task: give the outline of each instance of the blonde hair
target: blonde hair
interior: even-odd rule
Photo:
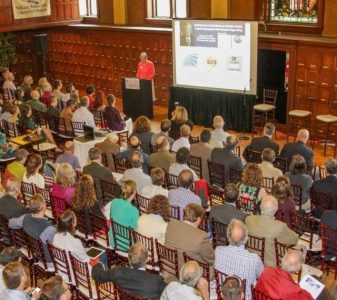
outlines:
[[[186,108],[182,106],[177,106],[175,110],[172,113],[172,120],[175,121],[179,122],[184,123],[188,120],[188,114]]]
[[[121,194],[123,199],[128,199],[136,190],[136,182],[135,182],[131,180],[124,181],[121,187],[122,192]]]
[[[61,163],[57,169],[56,172],[56,182],[63,188],[70,187],[74,185],[76,180],[75,181],[76,176],[75,172],[72,167],[69,163]]]
[[[38,85],[41,87],[43,87],[45,83],[48,83],[48,81],[46,77],[41,77],[38,82]]]
[[[191,133],[191,130],[189,126],[184,124],[184,126],[183,124],[180,128],[180,133],[182,137],[189,137]]]
[[[218,115],[214,117],[213,120],[213,127],[216,129],[223,129],[223,128],[225,124],[224,120],[223,119],[220,115]]]

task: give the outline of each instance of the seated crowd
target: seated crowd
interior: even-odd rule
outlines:
[[[312,257],[317,256],[326,264],[335,252],[327,253],[324,236],[325,226],[336,230],[337,162],[332,156],[326,159],[324,170],[327,174],[318,179],[313,161],[313,151],[306,144],[310,133],[305,129],[299,130],[296,141],[287,143],[280,152],[278,143],[272,140],[276,127],[270,123],[265,124],[263,136],[254,138],[240,156],[239,139],[234,135],[224,131],[225,122],[221,116],[214,116],[214,130],[203,129],[199,137],[190,137],[193,126],[184,107],[177,106],[170,119],[163,120],[157,133],[152,132],[151,121],[143,115],[133,122],[116,109],[114,96],[95,90],[94,86],[88,86],[84,97],[79,100],[79,94],[71,83],[67,85],[63,94],[61,81],[57,80],[51,85],[46,78],[40,79],[38,89],[33,89],[31,76],[26,76],[20,89],[15,87],[13,74],[5,70],[2,74],[4,78],[1,121],[16,124],[22,133],[39,131],[54,147],[49,161],[37,150],[27,151],[8,142],[9,136],[3,135],[1,158],[5,168],[2,173],[0,207],[0,299],[50,299],[58,300],[81,299],[115,299],[112,294],[119,295],[119,299],[205,300],[214,299],[236,300],[247,299],[313,299],[310,293],[299,286],[296,277],[320,273]],[[87,152],[89,163],[82,165],[75,151],[75,142],[71,139],[59,140],[58,125],[52,129],[52,121],[42,127],[42,119],[63,118],[66,131],[73,131],[72,122],[81,122],[94,127],[96,113],[101,113],[111,132]],[[126,141],[120,139],[119,131],[131,132]],[[318,299],[331,299],[325,289]],[[60,268],[59,262],[62,258],[66,267]],[[36,254],[34,245],[38,245],[41,253]],[[304,234],[311,234],[309,241],[304,239]],[[40,292],[29,285],[42,287]],[[107,294],[112,298],[103,298]]]

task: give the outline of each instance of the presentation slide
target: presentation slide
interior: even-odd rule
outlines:
[[[231,92],[245,92],[248,94],[256,94],[257,50],[257,40],[258,26],[257,22],[239,21],[217,21],[195,20],[173,20],[174,85],[179,86],[210,89],[223,90]]]

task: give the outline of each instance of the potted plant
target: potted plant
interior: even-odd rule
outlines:
[[[13,33],[9,32],[2,32],[4,33],[0,33],[0,69],[5,68],[9,68],[10,64],[15,62],[16,57],[15,36]]]

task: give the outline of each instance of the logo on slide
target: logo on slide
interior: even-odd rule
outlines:
[[[207,65],[211,68],[212,68],[216,67],[217,63],[217,58],[215,57],[210,56],[212,57],[208,57],[207,61]]]
[[[186,56],[183,62],[183,66],[186,67],[197,67],[199,55],[197,54],[191,54]]]
[[[237,56],[230,56],[228,57],[227,58],[227,69],[230,70],[237,71],[241,71],[242,68],[241,65],[242,64],[241,61],[242,60],[241,57]]]

